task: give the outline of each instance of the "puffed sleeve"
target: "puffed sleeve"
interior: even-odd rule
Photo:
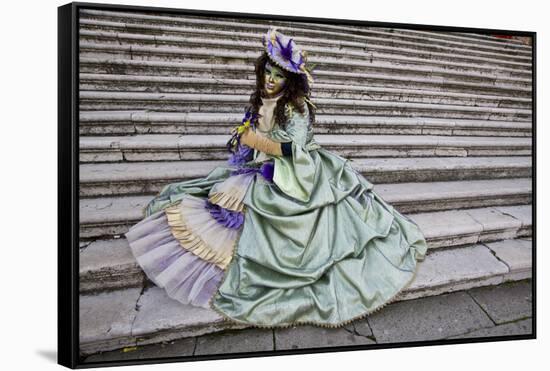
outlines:
[[[313,189],[316,170],[316,166],[308,151],[312,148],[310,141],[311,137],[309,122],[309,112],[306,104],[303,115],[297,109],[289,110],[289,120],[284,130],[280,129],[273,130],[271,135],[274,140],[281,142],[291,142],[292,156],[274,156],[274,172],[273,181],[285,194],[302,202],[308,202]]]

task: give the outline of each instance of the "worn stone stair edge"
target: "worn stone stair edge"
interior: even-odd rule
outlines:
[[[532,138],[530,127],[515,127],[477,128],[471,128],[447,126],[432,126],[417,127],[406,125],[372,125],[340,123],[317,123],[315,131],[318,135],[329,134],[333,136],[350,134],[373,135],[406,135],[471,136],[504,137],[515,137]],[[226,135],[237,121],[230,123],[213,122],[207,127],[197,122],[143,122],[118,121],[114,122],[89,122],[78,126],[80,138],[91,136],[96,137],[118,135],[159,134],[159,135],[176,134],[202,135],[207,134]]]
[[[343,84],[343,79],[350,82],[352,86],[361,86],[365,84],[382,83],[386,85],[391,84],[397,86],[405,84],[407,86],[414,84],[415,89],[422,90],[434,90],[432,86],[439,87],[441,91],[453,91],[452,89],[488,90],[502,93],[509,93],[515,96],[519,93],[529,97],[532,91],[531,87],[504,83],[497,81],[483,82],[477,81],[451,80],[433,77],[427,78],[420,76],[402,76],[396,75],[330,71],[316,70],[316,81],[334,81],[339,84]],[[252,71],[245,71],[238,66],[224,65],[205,65],[190,63],[174,63],[162,61],[152,61],[121,59],[89,58],[81,56],[81,68],[91,63],[97,69],[107,66],[115,66],[152,69],[171,69],[179,72],[186,71],[190,73],[214,74],[216,70],[220,73],[235,71],[246,73]],[[227,68],[219,68],[219,66],[227,66]],[[428,88],[422,88],[425,84]],[[508,96],[503,94],[503,98]]]
[[[510,272],[505,278],[507,280],[519,280],[531,277],[533,268],[532,255],[532,239],[526,239],[525,238],[511,241],[505,240],[487,243],[483,244],[489,248],[496,257],[505,264],[506,264]]]
[[[479,180],[440,182],[383,184],[375,185],[374,189],[384,198],[391,203],[399,204],[431,201],[436,200],[474,198],[481,198],[495,196],[508,196],[516,194],[524,194],[528,195],[532,193],[530,178],[517,178],[513,179]],[[135,196],[130,195],[126,196],[102,197],[80,199],[80,225],[139,221],[143,217],[142,210],[154,196],[146,195]],[[407,187],[411,189],[410,196],[402,195],[400,190]],[[462,185],[475,188],[466,190],[461,188]],[[439,185],[442,189],[434,191]]]
[[[312,42],[302,40],[302,44],[308,45],[308,51],[311,55],[322,56],[334,56],[358,59],[383,60],[395,63],[410,64],[442,65],[446,67],[463,68],[478,70],[485,70],[494,73],[531,75],[531,63],[514,62],[506,60],[488,58],[476,55],[452,54],[394,47],[370,46],[364,51],[345,50],[337,49],[328,42],[326,46],[311,46],[322,43],[309,38]],[[125,46],[140,46],[145,47],[152,42],[157,46],[161,44],[166,48],[176,48],[178,44],[183,44],[189,47],[211,45],[213,49],[224,51],[239,48],[257,51],[260,37],[256,36],[246,36],[254,41],[238,41],[219,39],[223,36],[212,35],[212,38],[204,37],[161,36],[101,31],[80,30],[80,38],[81,42],[104,44],[110,40],[120,45],[122,39],[126,41]],[[341,44],[348,47],[365,49],[364,44],[348,42]],[[514,69],[509,66],[515,66],[522,69]],[[442,63],[450,59],[454,62]],[[487,54],[494,57],[494,54]],[[485,65],[495,65],[490,67]]]
[[[515,137],[520,136],[531,137],[531,123],[515,121],[441,119],[422,117],[397,117],[333,115],[316,115],[315,130],[319,133],[330,133],[334,135],[340,135],[346,132],[353,134],[365,131],[364,134],[421,135],[443,135]],[[79,127],[82,135],[104,135],[135,134],[148,132],[169,134],[174,133],[192,134],[190,130],[195,134],[205,134],[210,133],[227,134],[231,128],[242,120],[242,114],[234,113],[210,113],[150,112],[137,110],[127,111],[87,111],[79,110]]]
[[[79,180],[81,184],[106,182],[107,184],[119,181],[124,181],[136,179],[187,179],[193,177],[205,176],[217,166],[227,166],[227,161],[201,161],[188,161],[136,162],[101,164],[80,164]],[[506,168],[511,168],[515,169],[532,167],[532,159],[528,156],[501,156],[497,157],[429,157],[407,158],[388,158],[354,159],[349,162],[352,167],[367,176],[380,172],[418,171],[427,170],[434,170],[441,172],[446,170],[463,171],[470,169],[477,169],[487,171],[494,169],[500,171]]]
[[[155,83],[178,84],[206,86],[212,86],[218,88],[221,86],[236,87],[247,89],[254,87],[254,82],[247,79],[215,79],[195,77],[140,75],[126,75],[114,74],[80,73],[79,80],[81,85],[86,83],[91,84],[101,81],[105,81],[115,83],[122,83],[126,82],[133,83]],[[341,91],[359,94],[359,93],[366,94],[370,93],[381,94],[424,95],[444,96],[445,97],[487,100],[506,101],[528,103],[532,102],[532,98],[510,96],[510,97],[498,95],[486,94],[477,94],[435,90],[420,89],[392,88],[372,86],[350,85],[322,83],[315,83],[316,92],[312,93],[311,99],[315,100],[319,91]],[[96,91],[94,90],[88,89],[88,91]],[[87,89],[81,89],[82,92]]]
[[[360,110],[363,109],[381,110],[394,108],[404,110],[441,111],[449,113],[484,114],[501,114],[522,115],[527,117],[533,113],[531,109],[484,107],[441,104],[413,103],[389,101],[372,101],[345,99],[333,99],[319,98],[315,100],[318,106],[327,110],[334,109],[338,107]],[[137,93],[115,92],[89,92],[85,91],[80,93],[81,104],[88,102],[92,103],[94,102],[99,103],[103,101],[124,103],[133,102],[148,102],[152,104],[159,103],[159,104],[166,103],[179,102],[183,104],[219,103],[243,106],[243,110],[249,99],[248,96],[197,94],[161,93]],[[528,122],[530,120],[520,120]]]
[[[477,33],[461,33],[449,31],[416,30],[405,28],[392,28],[376,26],[338,25],[330,25],[314,23],[300,22],[299,25],[318,27],[326,26],[327,29],[343,30],[348,32],[361,33],[371,33],[376,32],[381,34],[385,37],[391,37],[402,36],[414,39],[418,39],[429,40],[430,43],[444,41],[447,43],[451,42],[455,45],[471,46],[472,42],[476,42],[475,46],[488,48],[490,44],[501,49],[511,48],[520,51],[529,51],[533,48],[516,40],[505,40]],[[292,21],[291,25],[294,26],[296,23]],[[452,40],[463,40],[461,41],[450,41]]]
[[[375,102],[399,102],[415,104],[429,104],[480,107],[524,109],[532,109],[532,99],[524,97],[511,97],[474,95],[458,93],[455,95],[448,92],[436,91],[401,90],[397,88],[392,91],[388,88],[387,91],[372,89],[368,90],[332,88],[322,88],[316,87],[316,92],[309,98],[315,105],[316,99],[342,99],[363,100]],[[93,81],[89,80],[80,81],[79,91],[109,91],[142,93],[154,91],[159,94],[229,94],[238,95],[249,94],[254,91],[253,86],[225,84],[221,83],[217,85],[206,82],[204,84],[192,82],[171,82],[161,81],[157,82],[145,81],[118,81],[105,79]]]
[[[128,247],[127,242],[124,238],[119,238],[110,240],[99,240],[88,242],[86,247],[80,249],[81,256],[80,265],[80,288],[81,292],[104,290],[108,290],[116,288],[135,286],[139,285],[143,282],[144,277],[134,259]],[[430,251],[440,246],[431,244],[429,239]]]
[[[81,111],[79,113],[79,118],[80,124],[91,122],[96,123],[116,121],[146,122],[153,123],[156,121],[177,122],[212,123],[220,123],[239,122],[242,118],[242,114],[230,112],[225,113],[193,112],[188,113],[178,112],[160,112],[136,110]],[[444,126],[459,127],[482,128],[518,128],[531,129],[531,123],[519,121],[501,121],[446,119],[442,119],[423,117],[391,117],[369,116],[341,115],[316,115],[316,124],[335,124],[340,122],[342,124],[359,124],[363,123],[381,126],[388,124],[404,126],[423,126],[427,127]]]
[[[397,61],[433,64],[441,64],[444,60],[453,59],[453,66],[473,67],[472,62],[480,62],[485,64],[498,66],[500,72],[519,73],[530,73],[531,63],[517,61],[513,59],[529,60],[530,55],[521,56],[510,54],[510,49],[500,53],[484,52],[469,49],[442,47],[438,45],[422,45],[409,43],[404,46],[396,46],[396,42],[378,38],[365,38],[366,44],[353,41],[342,41],[336,44],[331,40],[300,37],[295,39],[302,45],[308,45],[308,52],[319,55],[323,54],[334,55],[337,49],[343,55],[360,57],[367,55],[383,60],[393,59]],[[235,48],[235,41],[241,41],[247,38],[245,48],[255,50],[262,37],[255,34],[232,32],[195,29],[188,31],[184,28],[177,28],[148,26],[142,28],[154,31],[177,33],[186,33],[186,36],[176,35],[163,35],[109,31],[83,28],[81,23],[80,35],[82,41],[87,41],[115,39],[119,44],[121,39],[145,45],[149,42],[166,45],[179,43],[204,45],[211,44],[215,48],[228,47]],[[122,28],[126,31],[126,24],[106,22],[97,22],[93,25],[101,27]],[[474,68],[487,69],[487,67],[479,65]],[[341,47],[351,48],[343,51]],[[363,51],[358,53],[353,49]],[[202,39],[205,44],[200,44]]]
[[[114,101],[118,100],[127,101],[139,100],[154,101],[159,101],[198,102],[236,104],[246,105],[250,98],[248,95],[215,94],[158,93],[138,92],[90,91],[80,91],[79,96],[81,100],[107,100]],[[322,107],[339,106],[364,107],[376,108],[382,107],[411,108],[453,111],[464,111],[488,113],[499,113],[522,114],[527,115],[532,114],[532,109],[507,108],[491,107],[484,107],[461,105],[438,104],[397,102],[393,101],[374,101],[355,99],[343,99],[317,98],[315,103]]]
[[[278,29],[304,30],[304,32],[324,30],[320,33],[329,34],[329,30],[333,30],[346,31],[346,35],[351,31],[355,33],[374,34],[390,37],[397,35],[411,39],[424,39],[430,42],[439,41],[451,42],[450,40],[461,40],[465,42],[456,41],[452,42],[453,44],[471,45],[472,42],[476,42],[478,47],[493,45],[498,48],[509,47],[521,51],[521,49],[531,50],[530,46],[524,44],[516,40],[504,40],[487,36],[482,34],[461,33],[437,31],[420,31],[407,29],[372,26],[339,25],[312,23],[304,22],[263,20],[248,19],[245,25],[246,29],[264,29],[270,26],[277,25]],[[244,19],[239,19],[239,22],[219,20],[211,17],[206,20],[204,16],[184,15],[175,16],[157,15],[153,15],[131,12],[117,12],[101,10],[81,10],[87,14],[102,15],[109,18],[118,17],[126,20],[131,19],[145,19],[165,21],[176,23],[203,24],[208,21],[211,26],[238,27],[243,27]],[[124,22],[128,27],[135,26],[140,26],[145,23],[134,23]]]
[[[362,48],[374,46],[398,49],[403,49],[429,51],[437,50],[441,51],[456,50],[463,54],[477,55],[508,56],[521,58],[531,56],[532,52],[529,47],[524,50],[508,45],[494,46],[483,46],[478,43],[443,42],[439,39],[413,38],[417,41],[406,41],[399,37],[395,37],[396,33],[361,29],[355,29],[353,33],[340,33],[328,31],[321,31],[310,28],[303,28],[298,23],[297,26],[277,28],[282,32],[289,31],[300,45],[324,44],[329,45],[334,45],[334,43],[326,40],[338,40],[336,46],[355,46]],[[226,37],[256,39],[261,31],[249,32],[250,28],[246,27],[244,32],[235,30],[244,28],[240,23],[230,22],[225,29],[213,28],[195,28],[191,22],[181,26],[175,26],[168,24],[141,24],[81,18],[79,23],[81,31],[86,31],[85,35],[95,35],[106,28],[120,28],[126,31],[134,31],[128,35],[136,35],[136,31],[156,31],[165,34],[182,34],[199,36],[210,35],[220,38]],[[263,25],[255,28],[264,30],[268,27]],[[141,33],[140,36],[153,36],[153,35]],[[224,31],[230,27],[232,27],[232,31]],[[362,36],[357,31],[363,32]],[[208,23],[212,21],[204,20]]]
[[[198,85],[202,90],[226,88],[238,88],[249,91],[254,85],[252,81],[245,79],[214,79],[194,77],[164,76],[150,76],[103,74],[81,73],[79,78],[80,84],[80,91],[99,91],[104,90],[96,87],[103,83],[123,85],[125,83],[133,84],[128,89],[138,92],[135,88],[135,83],[142,83],[141,87],[154,83],[156,88],[160,84],[170,85],[175,89],[183,89],[175,85],[182,84],[186,89]],[[363,94],[372,99],[372,95],[391,95],[428,97],[434,96],[440,98],[466,99],[477,101],[489,101],[494,100],[495,104],[510,103],[524,103],[530,105],[532,98],[484,94],[474,94],[440,90],[397,88],[391,88],[371,86],[319,83],[314,85],[316,90],[309,99],[324,98],[323,94],[331,94],[335,92],[349,94]]]
[[[108,240],[97,240],[85,243],[86,248],[81,248],[80,282],[82,292],[113,289],[122,285],[125,287],[136,286],[143,282],[144,276],[140,272],[124,238],[116,238]],[[442,246],[449,247],[454,243],[459,245],[463,243],[464,236],[475,242],[484,242],[498,239],[499,234],[494,232],[489,235],[478,233],[478,240],[472,240],[472,233],[479,232],[478,222],[471,218],[471,227],[462,227],[460,231],[461,235],[447,236],[449,241],[441,246],[441,238],[428,238],[428,243],[430,248],[429,253]],[[519,236],[530,236],[530,221],[526,220],[515,234]],[[517,270],[516,276],[521,277],[526,268],[522,265],[510,268]],[[510,237],[509,225],[501,228],[500,232]],[[487,223],[485,230],[495,229],[494,224]],[[503,251],[504,259],[515,251]],[[431,231],[433,235],[440,236],[446,234]],[[489,246],[494,244],[499,246],[500,242],[486,244]],[[116,273],[120,271],[125,274]],[[504,212],[507,210],[500,208]],[[108,259],[103,258],[108,255]]]
[[[353,159],[354,168],[366,176],[373,184],[390,183],[448,181],[499,179],[526,177],[532,176],[532,168],[530,158],[511,158],[513,162],[509,163],[510,157],[491,157],[487,163],[478,157],[471,158],[465,157],[460,159],[470,161],[458,161],[451,157],[442,157],[433,162],[433,157],[402,158],[396,158],[388,164],[385,158],[373,158],[366,163]],[[166,184],[195,178],[207,175],[207,170],[216,164],[222,166],[226,163],[219,161],[185,161],[185,167],[177,161],[170,160],[161,162],[140,162],[106,163],[97,164],[85,163],[81,164],[81,179],[79,191],[80,197],[112,196],[130,194],[154,194],[160,191]],[[135,159],[139,159],[140,154],[134,154]]]
[[[419,66],[419,65],[410,66],[403,64],[384,61],[368,63],[369,55],[362,55],[360,59],[344,59],[324,57],[309,57],[310,63],[322,65],[324,69],[328,66],[341,67],[344,63],[347,68],[353,67],[370,70],[379,69],[402,73],[415,74],[420,74],[443,75],[456,78],[497,79],[500,81],[507,81],[519,83],[531,83],[532,77],[526,78],[507,76],[503,76],[492,73],[486,73],[470,71],[455,71],[444,68]],[[80,52],[83,56],[87,56],[86,50],[113,51],[115,54],[126,53],[158,56],[163,55],[172,55],[189,58],[196,57],[219,58],[232,58],[240,61],[255,60],[258,56],[258,52],[247,51],[242,52],[227,50],[200,50],[188,48],[171,47],[129,46],[123,45],[101,44],[92,43],[81,41],[79,44]],[[395,57],[391,59],[398,61]]]
[[[495,89],[501,91],[510,90],[516,94],[519,92],[529,93],[533,92],[531,87],[509,84],[500,81],[500,79],[490,81],[490,83],[475,82],[456,80],[446,80],[432,76],[428,78],[409,76],[403,76],[384,74],[375,74],[351,72],[339,71],[331,71],[315,70],[317,81],[325,76],[331,80],[345,77],[351,79],[350,81],[375,80],[409,83],[437,85],[468,87],[482,89]],[[214,71],[226,72],[231,71],[237,71],[243,73],[249,73],[252,77],[253,69],[246,65],[211,64],[206,66],[199,63],[177,62],[150,60],[134,60],[123,58],[92,57],[80,56],[80,60],[81,68],[88,64],[101,66],[110,65],[115,65],[159,69],[157,68],[172,69],[180,71],[188,70],[214,73]]]
[[[323,88],[316,87],[316,93],[309,98],[316,104],[319,99],[349,100],[377,102],[399,102],[413,104],[451,105],[456,106],[501,108],[510,109],[532,109],[530,98],[480,95],[439,91],[395,89],[355,89],[351,87],[347,89],[341,89],[336,86]],[[217,96],[229,93],[234,96],[238,97],[253,91],[253,86],[225,84],[218,81],[218,85],[207,81],[201,83],[186,81],[170,82],[160,81],[156,82],[148,81],[119,81],[103,79],[91,82],[81,80],[79,92],[106,92],[146,94],[154,94],[149,91],[154,88],[156,94],[162,95],[175,94],[198,95],[206,95]]]
[[[155,171],[153,166],[143,167],[131,174],[116,176],[108,172],[96,174],[92,173],[86,173],[87,181],[81,182],[80,195],[83,199],[102,197],[113,197],[125,195],[149,195],[158,193],[167,183],[193,179],[195,174],[188,172],[184,175],[181,169],[176,175],[170,174],[163,174],[166,170]],[[463,176],[453,175],[459,170],[436,170],[403,170],[381,171],[373,170],[366,173],[369,178],[376,180],[380,183],[384,182],[395,184],[415,182],[472,180],[485,180],[494,173],[494,179],[508,179],[518,177],[530,177],[532,172],[530,168],[511,165],[507,168],[483,168],[468,170],[460,170]],[[151,174],[144,173],[146,169],[151,169]],[[102,180],[110,176],[114,179],[108,180]],[[434,177],[435,172],[438,176]]]
[[[475,95],[458,93],[451,90],[430,90],[426,89],[408,90],[399,88],[399,82],[391,84],[396,86],[395,91],[389,90],[385,91],[374,88],[370,90],[361,90],[361,85],[350,86],[347,90],[330,87],[319,91],[312,99],[330,99],[331,92],[335,92],[339,95],[351,95],[351,97],[333,98],[331,99],[368,99],[376,102],[383,101],[403,101],[403,94],[408,102],[412,103],[464,105],[468,106],[477,105],[481,107],[485,106],[492,107],[505,105],[504,108],[513,108],[517,106],[521,108],[529,108],[532,100],[522,93],[523,97],[513,97],[506,95],[496,96],[488,94],[481,94]],[[232,89],[233,94],[249,95],[250,89],[244,86],[238,86],[221,84],[217,86],[211,83],[207,83],[206,92],[195,92],[194,86],[199,85],[191,82],[177,82],[171,83],[155,82],[155,89],[161,84],[186,84],[185,89],[191,89],[191,92],[178,92],[178,86],[168,86],[175,91],[166,90],[157,92],[157,94],[207,94],[226,93],[218,89]],[[80,91],[116,91],[121,92],[120,85],[115,87],[111,86],[115,81],[104,80],[91,83],[84,81],[80,87]],[[133,86],[124,87],[128,89],[127,93],[143,93],[143,88],[154,82],[143,82],[136,91]],[[467,88],[466,84],[462,86],[456,85],[457,89]],[[121,84],[135,84],[135,82],[121,82]],[[488,88],[487,93],[494,93]],[[217,89],[215,93],[208,90]],[[430,100],[437,100],[431,103]],[[441,104],[441,100],[446,101]],[[111,90],[114,88],[119,90]]]
[[[231,328],[230,324],[225,322],[211,310],[184,305],[169,298],[159,287],[152,287],[145,290],[137,288],[80,297],[81,319],[80,354],[86,354],[130,346],[136,346],[171,340],[189,336],[197,336],[225,329]],[[414,281],[396,297],[394,301],[401,301],[483,286],[496,285],[513,279],[509,266],[495,256],[489,246],[475,245],[465,248],[444,250],[428,255],[425,261],[419,262],[418,271]],[[458,260],[466,264],[457,264]],[[526,250],[524,255],[530,254]]]
[[[102,197],[128,196],[139,195],[151,195],[160,192],[165,185],[171,181],[174,182],[187,179],[166,177],[157,179],[143,179],[123,181],[101,182],[97,183],[91,182],[83,184],[79,190],[79,197],[87,199]],[[472,199],[468,198],[455,198],[447,200],[432,200],[423,204],[413,203],[398,204],[400,211],[428,211],[477,206],[491,206],[500,203],[504,204],[527,203],[531,201],[531,193],[521,193],[508,196],[497,195],[490,197]],[[426,175],[412,173],[407,176],[390,172],[385,174],[370,176],[375,180],[381,182],[409,182],[445,181],[470,180],[482,180],[487,179],[487,172],[483,173],[481,169],[476,172],[470,171],[460,177],[449,175],[449,171],[440,173],[436,178],[428,171]],[[496,179],[507,179],[517,177],[526,177],[531,176],[531,169],[514,169],[494,170],[497,175]],[[85,225],[85,235],[93,236],[102,231],[98,231],[99,225]]]
[[[507,76],[470,71],[458,71],[442,68],[438,68],[418,66],[410,66],[388,62],[378,62],[368,63],[358,60],[346,60],[345,62],[348,69],[353,66],[358,69],[387,71],[395,73],[414,75],[428,74],[431,76],[445,76],[448,78],[462,79],[495,80],[498,82],[506,82],[526,85],[532,83],[532,77],[526,78]],[[188,57],[203,56],[210,58],[215,57],[221,59],[228,58],[232,58],[240,60],[255,60],[257,57],[257,53],[250,52],[212,51],[204,51],[191,49],[181,48],[144,47],[138,46],[125,47],[116,45],[102,44],[101,45],[81,42],[81,58],[106,58],[99,55],[95,56],[91,53],[84,53],[85,50],[100,50],[105,52],[110,51],[117,53],[122,53],[129,52],[135,55],[141,53],[146,54],[148,53],[157,56],[171,54]],[[343,62],[337,58],[316,58],[310,58],[311,63],[322,64],[323,68],[330,66],[341,67]],[[189,63],[189,61],[181,62],[145,59],[144,61],[151,62],[157,61],[170,62],[178,64]],[[124,60],[128,58],[118,57],[114,59]],[[322,67],[314,71],[318,74]]]
[[[511,137],[449,136],[421,135],[366,135],[360,134],[348,135],[344,134],[336,136],[323,134],[318,134],[314,139],[322,146],[337,146],[352,147],[375,146],[379,148],[390,148],[398,146],[430,148],[434,147],[473,148],[496,148],[500,147],[523,148],[532,148],[532,138]],[[225,147],[230,135],[200,134],[144,134],[132,136],[108,136],[94,137],[84,136],[79,138],[79,150],[128,149],[191,149],[202,148],[218,150]]]
[[[455,33],[436,32],[395,29],[389,29],[381,27],[361,27],[346,25],[331,25],[314,23],[281,21],[267,21],[263,20],[246,22],[246,29],[264,30],[268,25],[279,24],[278,28],[282,30],[289,29],[305,32],[314,32],[333,36],[342,35],[342,33],[331,32],[325,30],[350,31],[357,33],[366,33],[377,34],[383,37],[394,38],[396,33],[415,40],[420,39],[425,40],[430,43],[436,41],[445,40],[454,44],[469,46],[475,40],[477,46],[492,49],[507,49],[502,46],[508,46],[521,53],[521,49],[530,50],[529,46],[520,43],[514,40],[503,40],[497,39],[480,41],[479,37],[485,35],[459,36]],[[239,22],[223,21],[183,15],[177,17],[169,16],[152,15],[140,13],[132,13],[82,9],[81,14],[97,15],[109,17],[120,17],[124,19],[133,19],[167,21],[179,23],[207,25],[215,25],[229,27],[237,27],[242,28],[244,20],[239,18]],[[264,22],[269,23],[264,25],[258,25],[257,22]],[[129,27],[137,24],[125,22]],[[288,24],[294,27],[283,27]],[[81,17],[80,20],[85,20],[85,17]]]
[[[431,234],[427,235],[432,245],[443,246],[466,244],[470,241],[488,241],[498,239],[503,235],[526,236],[531,236],[531,206],[511,205],[496,206],[487,206],[482,210],[492,210],[491,213],[496,213],[497,217],[503,219],[508,228],[508,230],[497,223],[496,231],[493,226],[484,232],[481,227],[482,223],[472,229],[471,216],[464,216],[465,210],[459,210],[461,213],[450,215],[455,219],[453,223],[444,225],[445,229],[451,224],[461,232],[456,234],[456,240],[449,240],[447,235],[438,235],[436,224],[442,222],[438,219],[429,221],[435,225],[428,225]],[[132,209],[121,210],[114,215],[110,213],[97,213],[93,216],[89,213],[81,213],[87,220],[90,224],[80,224],[80,238],[88,240],[102,238],[115,238],[127,232],[130,226],[134,225],[142,217],[135,217],[136,210],[142,210],[147,204],[139,201],[140,196],[130,196],[137,200]],[[435,213],[439,219],[452,211],[438,210],[414,214],[421,218],[425,215],[431,215]],[[526,220],[518,225],[513,219]],[[479,238],[479,234],[484,234],[483,238]],[[511,216],[512,220],[506,217]]]
[[[500,109],[489,107],[455,106],[450,109],[441,106],[417,103],[371,102],[364,102],[358,101],[356,105],[352,102],[339,103],[332,105],[320,105],[315,114],[333,116],[341,114],[345,116],[355,115],[361,117],[376,117],[385,118],[389,116],[413,119],[417,117],[422,117],[432,120],[462,120],[479,121],[484,120],[501,122],[505,121],[514,122],[523,122],[529,125],[532,121],[532,110],[512,109],[506,111],[505,107]],[[81,111],[137,111],[145,109],[151,112],[184,113],[226,114],[231,113],[236,114],[243,113],[247,104],[245,101],[237,102],[220,102],[224,104],[214,104],[210,101],[188,101],[160,98],[159,100],[142,98],[128,99],[111,99],[107,96],[88,99],[82,98],[79,107]]]
[[[319,135],[327,134],[332,136],[347,135],[414,135],[419,136],[426,135],[449,136],[484,136],[498,138],[512,137],[517,138],[532,138],[530,127],[508,128],[504,127],[488,128],[470,128],[446,126],[434,126],[416,127],[408,125],[390,125],[382,126],[378,125],[340,124],[321,123],[316,126],[315,132]],[[102,122],[95,124],[91,122],[79,125],[79,131],[80,137],[97,137],[117,135],[133,135],[150,134],[167,135],[174,134],[197,135],[226,135],[235,124],[228,123],[219,124],[213,121],[212,126],[206,127],[202,124],[194,122],[187,123],[183,122],[141,122],[118,121],[114,122]]]
[[[472,45],[472,42],[476,42],[476,45],[488,47],[491,45],[500,49],[505,49],[509,48],[519,50],[528,51],[532,50],[531,46],[525,44],[520,41],[512,39],[505,39],[496,38],[492,36],[479,33],[472,33],[445,31],[417,30],[406,28],[373,27],[388,36],[401,36],[414,39],[421,38],[423,39],[428,38],[431,40],[451,42],[449,40],[463,40],[461,41],[452,41],[453,44]],[[352,25],[347,26],[329,25],[332,28],[345,27],[356,32],[362,32],[364,27]],[[310,24],[315,25],[315,23],[304,23],[306,26]]]
[[[81,293],[97,292],[139,286],[147,280],[132,254],[125,237],[107,240],[98,240],[91,242],[84,248],[80,249],[79,280]],[[505,262],[514,259],[517,252],[503,245],[503,241],[495,242],[487,242],[498,238],[498,229],[492,226],[493,232],[488,240],[485,234],[477,233],[478,240],[471,239],[473,233],[455,232],[464,234],[454,235],[447,233],[447,238],[450,242],[443,246],[439,244],[439,239],[427,238],[429,250],[428,255],[432,254],[442,248],[457,247],[468,247],[460,237],[466,235],[470,238],[469,243],[473,244],[484,242],[487,247],[495,246],[503,249],[496,256],[508,265],[509,269],[514,271],[515,278],[526,278],[522,276],[530,265],[525,260],[513,265]],[[504,224],[499,231],[508,238],[516,237],[509,232],[510,226]],[[445,230],[435,234],[445,235]],[[475,228],[478,222],[473,221]],[[524,241],[529,245],[529,241]]]
[[[123,148],[116,148],[114,142],[111,148],[107,142],[103,148],[98,142],[86,146],[82,146],[79,152],[79,160],[81,164],[152,162],[176,162],[187,161],[213,161],[227,159],[227,153],[221,144],[212,149],[205,145],[193,146],[182,145],[176,141],[162,146],[154,144],[149,145],[145,143],[125,144]],[[395,158],[426,157],[436,156],[443,157],[469,157],[492,156],[527,156],[532,154],[530,147],[520,147],[511,149],[504,147],[478,147],[468,148],[417,146],[402,147],[396,146],[377,146],[353,145],[325,144],[324,148],[328,149],[336,154],[350,159],[373,158],[384,158],[390,156]]]
[[[505,39],[497,38],[491,35],[487,34],[474,34],[461,32],[457,32],[456,35],[459,36],[470,37],[470,38],[483,40],[491,43],[501,45],[506,44],[510,47],[516,47],[531,51],[532,47],[528,45],[521,41],[514,39]]]
[[[378,193],[402,213],[425,212],[488,206],[503,205],[528,204],[532,202],[531,179],[503,178],[487,180],[483,179],[422,182],[382,184],[378,187]],[[163,185],[160,181],[115,181],[111,183],[83,184],[81,194],[94,196],[98,192],[102,197],[107,192],[106,198],[118,197],[143,197],[141,196],[131,196],[130,193],[136,193],[135,188],[139,189],[139,194],[154,194],[160,191]],[[95,217],[97,221],[82,226],[86,229],[100,226],[104,223],[114,226],[119,226],[130,222],[130,220],[116,220],[116,215],[107,215],[101,211],[85,217],[89,220]],[[90,203],[97,200],[97,196],[85,200]],[[414,188],[414,195],[405,192]],[[136,223],[142,215],[133,217]],[[461,188],[462,187],[472,186],[476,189]],[[143,208],[134,210],[135,214]]]
[[[358,101],[355,105],[352,101],[341,104],[321,105],[316,113],[331,115],[339,114],[365,116],[383,116],[414,117],[421,116],[433,119],[473,120],[508,121],[532,123],[532,111],[530,110],[501,108],[466,106],[453,106],[449,108],[441,106],[418,103],[370,102],[364,102]],[[160,112],[201,112],[210,113],[214,112],[225,113],[230,112],[237,113],[242,112],[246,102],[225,102],[221,105],[214,104],[210,101],[185,101],[162,98],[158,99],[134,98],[136,99],[111,99],[106,96],[88,99],[84,98],[80,99],[79,109],[88,111],[95,110],[102,110],[127,111],[145,109]]]

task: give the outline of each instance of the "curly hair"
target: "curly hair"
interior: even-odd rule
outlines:
[[[283,96],[278,100],[274,110],[275,121],[280,127],[284,129],[288,120],[285,110],[285,105],[290,102],[293,107],[298,110],[301,114],[305,114],[304,104],[308,104],[309,114],[309,120],[312,125],[315,121],[315,110],[313,106],[303,98],[307,97],[309,100],[310,92],[309,84],[305,75],[290,72],[280,68],[286,80]],[[256,60],[254,64],[255,65],[256,85],[255,91],[251,94],[248,108],[254,113],[259,115],[259,109],[262,104],[261,98],[265,98],[266,96],[264,81],[265,81],[265,66],[268,61],[273,64],[265,50]]]

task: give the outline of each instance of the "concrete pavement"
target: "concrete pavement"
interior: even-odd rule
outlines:
[[[261,329],[257,328],[227,331],[157,344],[123,349],[95,354],[85,358],[83,362],[102,362],[172,357],[181,357],[249,352],[276,351],[295,349],[310,349],[325,347],[385,344],[432,340],[459,339],[532,334],[532,283],[530,279],[520,281],[510,282],[495,286],[482,287],[435,296],[397,302],[389,305],[382,310],[344,327],[335,329],[310,326],[299,326],[283,329]]]

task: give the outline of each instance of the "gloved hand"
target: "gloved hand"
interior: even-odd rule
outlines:
[[[240,140],[241,143],[264,153],[272,155],[282,156],[281,143],[273,141],[258,134],[257,134],[248,127],[242,134]]]

